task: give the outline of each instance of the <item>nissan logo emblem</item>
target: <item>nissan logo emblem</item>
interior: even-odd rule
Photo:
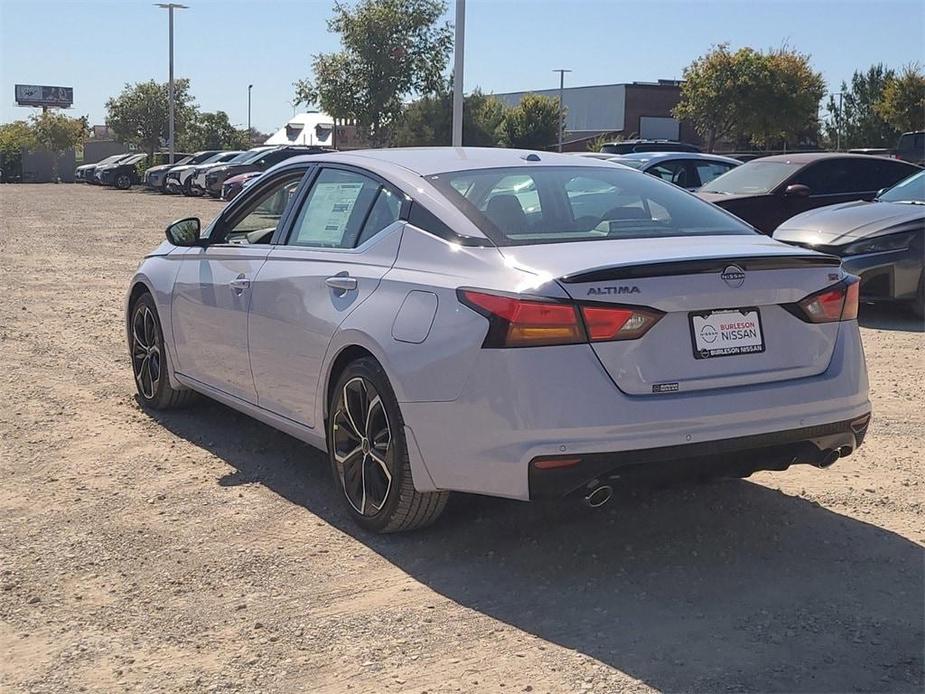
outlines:
[[[737,288],[743,285],[745,278],[745,273],[741,268],[736,265],[729,265],[722,271],[721,276],[722,280],[729,286],[733,288]]]

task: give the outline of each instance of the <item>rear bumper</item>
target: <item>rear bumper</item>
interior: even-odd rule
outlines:
[[[860,295],[861,301],[877,301],[910,300],[916,298],[920,279],[923,271],[923,261],[920,250],[913,247],[908,249],[843,257],[842,266],[847,272],[857,275],[861,278]]]
[[[805,434],[807,429],[835,426],[836,443],[854,448],[857,442],[843,436],[845,424],[870,413],[866,367],[856,321],[842,322],[828,369],[816,376],[775,382],[698,391],[639,396],[627,395],[617,388],[589,346],[581,345],[515,350],[481,350],[457,399],[444,402],[408,402],[399,397],[406,426],[410,429],[434,488],[487,494],[527,500],[533,496],[530,477],[531,462],[540,457],[568,456],[597,461],[598,456],[610,462],[657,464],[664,453],[698,457],[713,444],[719,453],[730,440],[743,451],[778,446],[755,437],[767,435],[787,446],[813,440],[817,434]],[[652,460],[640,458],[640,451],[660,450]],[[778,462],[780,451],[771,451]],[[599,471],[591,467],[591,479]]]
[[[744,477],[761,470],[784,470],[795,464],[809,464],[825,468],[839,458],[849,455],[863,442],[870,419],[868,414],[855,419],[812,427],[698,443],[621,452],[585,454],[579,457],[579,463],[556,468],[547,466],[572,462],[577,456],[552,456],[531,461],[528,474],[531,499],[561,497],[604,481],[615,479],[683,479],[706,475],[710,476],[721,475]]]

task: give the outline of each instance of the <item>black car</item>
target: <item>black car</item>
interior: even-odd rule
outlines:
[[[206,191],[211,197],[217,198],[221,196],[223,183],[226,179],[236,175],[253,171],[263,171],[284,160],[297,155],[315,154],[333,151],[329,148],[313,146],[285,146],[258,147],[254,149],[254,154],[251,158],[234,164],[230,163],[213,167],[208,172],[205,177]]]
[[[879,190],[890,187],[921,169],[917,166],[893,159],[868,155],[815,152],[770,156],[750,161],[714,179],[696,193],[701,198],[720,206],[769,236],[783,221],[810,209],[857,200],[872,200]]]
[[[79,166],[75,170],[75,181],[91,182],[94,177],[96,168],[116,163],[133,155],[132,153],[120,153],[115,154],[93,163],[89,163]]]
[[[96,179],[100,185],[111,186],[121,190],[128,190],[132,185],[140,182],[140,178],[137,170],[137,165],[148,157],[146,154],[136,154],[113,164],[98,168],[96,172]]]
[[[599,150],[603,153],[623,155],[638,152],[692,152],[697,153],[702,152],[700,148],[690,144],[664,139],[634,139],[604,143]]]
[[[844,270],[861,277],[860,294],[863,301],[884,301],[908,303],[919,317],[925,316],[925,273],[922,268],[925,257],[925,171],[921,171],[878,195],[873,202],[857,201],[835,205],[803,213],[784,222],[774,233],[774,239],[840,256]]]

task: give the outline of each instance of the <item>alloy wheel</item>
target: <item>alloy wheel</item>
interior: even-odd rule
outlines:
[[[153,399],[156,393],[161,374],[161,356],[158,344],[156,318],[148,306],[142,305],[135,312],[132,323],[132,358],[134,375],[142,396],[149,400]]]
[[[355,511],[364,516],[375,516],[382,508],[387,500],[392,483],[392,474],[387,463],[392,438],[388,418],[383,401],[373,385],[364,378],[356,377],[345,383],[337,401],[337,407],[332,418],[332,440],[334,460],[347,500]]]

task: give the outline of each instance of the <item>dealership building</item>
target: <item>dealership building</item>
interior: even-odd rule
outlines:
[[[690,124],[673,117],[672,110],[680,101],[682,82],[677,80],[659,80],[655,82],[639,82],[573,87],[566,88],[562,91],[564,104],[567,110],[564,149],[578,151],[586,149],[587,141],[605,134],[630,138],[670,139],[701,145],[701,139]],[[493,94],[507,106],[516,106],[525,95],[532,93],[559,99],[559,89],[549,89]]]

